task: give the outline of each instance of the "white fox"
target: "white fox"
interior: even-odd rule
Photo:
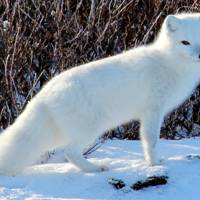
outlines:
[[[193,14],[187,14],[169,15],[165,20],[162,26],[160,33],[155,41],[151,44],[133,49],[121,54],[86,64],[66,71],[55,77],[45,85],[41,91],[34,97],[14,123],[3,132],[0,137],[0,174],[7,175],[11,175],[19,173],[23,171],[25,167],[30,165],[34,162],[47,150],[61,146],[65,146],[65,154],[67,159],[79,168],[86,172],[95,172],[104,170],[104,167],[95,165],[83,158],[82,153],[84,148],[90,144],[104,132],[121,124],[133,120],[139,120],[141,124],[141,128],[140,132],[144,150],[145,159],[149,165],[156,165],[158,161],[156,154],[156,148],[162,121],[165,115],[169,113],[186,99],[197,85],[200,78],[200,14],[195,13]]]

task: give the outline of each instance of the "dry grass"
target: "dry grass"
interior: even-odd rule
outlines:
[[[154,0],[150,1],[142,0],[56,0],[51,1],[33,0],[22,1],[2,0],[0,3],[0,127],[5,128],[15,120],[29,100],[36,94],[43,84],[56,74],[71,67],[94,60],[116,54],[124,50],[152,41],[167,14],[185,11],[200,11],[200,3],[196,0],[169,0],[165,1],[161,0]],[[195,123],[197,128],[200,123],[199,114],[200,95],[198,89],[188,102],[186,102],[184,106],[168,117],[162,130],[162,136],[168,138],[183,137],[175,130],[179,127],[189,133],[185,136],[195,135],[199,135],[199,131],[192,131]],[[138,137],[138,124],[131,124],[124,126],[125,133],[125,137],[134,139]],[[111,131],[108,136],[121,135],[121,128],[117,131]]]

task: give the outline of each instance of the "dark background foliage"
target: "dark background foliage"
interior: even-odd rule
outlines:
[[[156,35],[165,17],[169,14],[181,12],[200,12],[200,2],[196,0],[165,0],[154,0],[150,1],[142,0],[57,0],[50,1],[34,0],[20,0],[16,1],[10,0],[2,0],[0,3],[0,127],[3,129],[13,122],[16,117],[20,114],[28,102],[40,89],[47,81],[57,74],[66,69],[85,63],[119,53],[127,49],[151,42]],[[176,139],[187,137],[200,135],[200,92],[199,87],[184,105],[166,118],[161,131],[161,136],[167,138]],[[113,137],[133,139],[137,139],[139,124],[131,122],[107,133],[106,137]]]

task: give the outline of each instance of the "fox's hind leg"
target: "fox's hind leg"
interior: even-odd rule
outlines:
[[[65,145],[65,158],[80,169],[86,172],[98,172],[105,171],[106,167],[96,165],[90,162],[83,157],[83,150],[97,138],[100,136],[97,126],[95,120],[92,120],[93,115],[90,117],[86,116],[85,118],[81,118],[76,114],[78,113],[76,113],[69,115],[70,119],[57,121],[57,124],[60,136],[60,140],[63,145]],[[84,116],[85,112],[83,115]]]
[[[101,166],[96,165],[90,162],[84,158],[81,152],[76,149],[76,145],[70,145],[70,146],[68,145],[65,149],[65,155],[66,159],[76,166],[80,169],[84,171],[85,172],[99,172],[107,170],[107,167]]]

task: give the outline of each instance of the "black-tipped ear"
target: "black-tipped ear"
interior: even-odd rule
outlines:
[[[180,19],[179,19],[173,15],[168,15],[166,19],[165,19],[167,27],[171,32],[175,32],[178,28],[180,24]]]

